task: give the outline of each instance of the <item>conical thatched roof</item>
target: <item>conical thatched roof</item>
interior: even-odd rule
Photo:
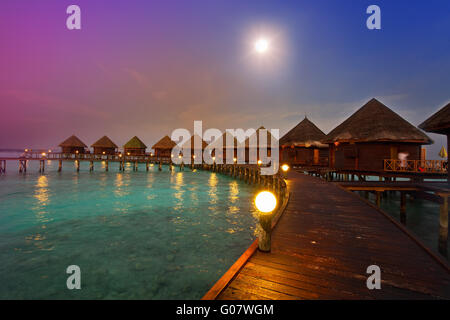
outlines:
[[[74,135],[71,136],[61,143],[60,142],[59,147],[78,147],[83,148],[88,146],[82,142],[79,138]]]
[[[326,135],[313,123],[306,117],[303,120],[288,132],[280,139],[280,145],[289,146],[293,146],[308,147],[312,146],[317,147],[324,147],[328,146],[320,142],[325,139]]]
[[[257,147],[256,146],[250,145],[254,142],[250,139],[255,135],[256,135],[256,142],[258,147],[266,147],[270,148],[271,146],[271,141],[272,133],[271,135],[270,130],[267,129],[263,126],[260,126],[253,135],[249,137],[245,140],[245,148],[253,147]],[[259,142],[259,134],[260,130],[265,130],[263,129],[267,130],[267,138],[266,143],[265,145]]]
[[[183,144],[182,147],[187,147],[190,142],[190,148],[193,149],[194,149],[194,142],[195,140],[199,141],[200,140],[202,145],[202,149],[205,149],[207,145],[207,144],[201,137],[197,135],[192,135],[190,139]],[[195,139],[193,138],[196,137]]]
[[[135,136],[129,140],[123,147],[125,148],[134,149],[144,149],[148,147],[136,136]]]
[[[212,148],[217,146],[217,147],[221,145],[222,148],[226,148],[233,149],[237,147],[238,146],[238,142],[236,137],[234,135],[227,131],[225,131],[222,135],[210,143],[209,146]],[[233,144],[227,144],[227,139],[234,141],[231,143]]]
[[[330,132],[322,142],[326,143],[341,142],[407,142],[425,144],[429,144],[433,142],[428,136],[387,107],[376,99],[372,99],[368,102],[345,121]]]
[[[91,147],[104,148],[118,148],[118,147],[109,137],[105,136],[104,136],[91,145]]]
[[[450,102],[448,104],[435,113],[426,120],[418,126],[422,129],[428,132],[439,133],[447,133],[450,129]]]
[[[176,143],[170,139],[170,137],[166,135],[155,144],[152,147],[152,149],[171,149],[176,146]]]

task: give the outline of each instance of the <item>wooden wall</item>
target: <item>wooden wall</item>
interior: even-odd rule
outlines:
[[[398,159],[398,153],[405,152],[409,153],[408,160],[420,160],[421,154],[421,144],[403,143],[357,143],[353,144],[345,143],[341,143],[337,146],[333,144],[330,147],[330,166],[337,169],[360,170],[384,170],[384,159]]]

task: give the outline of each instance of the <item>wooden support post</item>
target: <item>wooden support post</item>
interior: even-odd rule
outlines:
[[[4,173],[2,174],[6,173],[6,160],[0,160],[0,173]]]
[[[272,218],[272,214],[264,213],[259,213],[259,220],[261,229],[259,234],[258,245],[260,251],[266,252],[270,252],[271,250],[271,236],[272,230],[271,226]]]
[[[162,171],[162,161],[159,162],[158,170],[161,171]]]
[[[106,160],[105,165],[105,171],[108,172],[109,170],[109,162],[110,161]]]
[[[442,201],[442,203],[440,207],[439,230],[439,252],[446,257],[447,257],[448,253],[447,251],[448,233],[448,196],[446,195],[441,195]]]
[[[91,159],[90,164],[90,172],[94,171],[94,163]]]
[[[40,164],[39,172],[42,173],[46,172],[45,171],[45,160],[39,160]]]
[[[376,204],[379,209],[381,202],[381,193],[380,191],[376,191]]]
[[[401,192],[400,207],[400,220],[402,224],[406,225],[406,192]]]
[[[77,160],[75,160],[76,170],[78,173],[80,170],[80,162],[77,158]]]
[[[147,161],[146,164],[146,170],[148,173],[149,169],[149,161]]]
[[[61,172],[62,170],[62,160],[59,160],[58,167],[58,172]]]

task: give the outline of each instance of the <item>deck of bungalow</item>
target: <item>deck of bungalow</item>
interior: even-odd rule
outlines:
[[[373,205],[336,184],[329,183],[321,179],[296,172],[289,172],[288,186],[291,196],[285,210],[273,231],[271,253],[258,252],[256,241],[217,283],[213,286],[203,299],[284,299],[288,300],[305,299],[450,299],[450,271],[448,262],[422,245],[420,241],[404,227]],[[381,270],[381,289],[368,289],[366,282],[369,276],[366,269],[372,265],[378,265]]]

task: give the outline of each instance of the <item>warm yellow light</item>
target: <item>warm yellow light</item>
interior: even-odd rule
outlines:
[[[25,152],[28,152],[28,149],[25,149]]]
[[[50,153],[53,151],[50,149],[47,151]]]
[[[79,152],[78,150],[75,151],[77,155]]]
[[[197,156],[193,155],[193,159],[195,159],[195,157]]]
[[[180,155],[177,157],[180,159],[183,157]]]
[[[271,212],[275,209],[277,202],[277,200],[273,193],[272,193],[268,191],[262,191],[256,196],[255,200],[255,204],[257,208],[260,212],[266,213],[270,213]]]
[[[214,162],[215,160],[216,159],[214,155],[212,158]]]
[[[284,172],[287,172],[289,169],[289,165],[285,164],[283,164],[281,168]]]
[[[119,157],[122,157],[122,154],[119,154]]]
[[[102,153],[104,156],[105,152],[105,151],[103,151]]]
[[[127,155],[130,155],[130,152],[127,152]]]
[[[237,162],[237,158],[232,159],[235,161],[233,162]]]
[[[46,155],[45,151],[44,153],[43,151],[42,156],[45,157]]]
[[[171,154],[172,159],[173,158],[173,154]]]
[[[257,163],[259,165],[263,164],[262,163],[262,160],[258,160]]]
[[[264,38],[260,38],[255,42],[254,47],[257,52],[262,54],[263,53],[267,52],[267,51],[269,48],[269,42],[268,40]]]

